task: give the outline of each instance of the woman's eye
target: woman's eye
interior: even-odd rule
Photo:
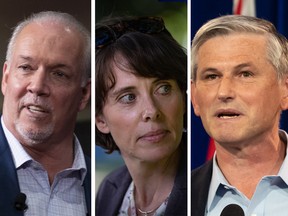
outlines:
[[[168,85],[163,85],[159,87],[157,91],[159,94],[166,95],[170,93],[171,91],[171,87],[172,89],[171,85],[170,85],[166,84]]]
[[[119,101],[124,104],[129,104],[135,101],[136,97],[134,94],[127,94],[125,95],[120,97]]]

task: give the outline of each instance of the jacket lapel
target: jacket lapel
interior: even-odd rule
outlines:
[[[84,180],[84,184],[85,198],[87,207],[88,215],[91,215],[91,159],[86,156],[85,157],[86,165],[87,169],[87,173],[85,178]]]
[[[211,160],[205,164],[201,167],[196,169],[197,170],[192,171],[192,176],[191,174],[192,180],[192,201],[191,212],[193,216],[204,216],[205,214],[205,210],[207,202],[209,189],[212,175],[212,160]]]
[[[0,122],[0,189],[1,193],[0,198],[0,206],[1,212],[5,212],[5,214],[10,216],[23,215],[23,212],[19,211],[18,211],[14,208],[14,204],[16,196],[20,193],[20,189],[19,185],[16,171],[14,163],[10,149],[6,138],[2,127],[2,124]]]

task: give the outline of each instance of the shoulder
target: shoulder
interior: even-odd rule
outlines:
[[[173,188],[171,193],[169,199],[165,215],[187,215],[187,155],[185,151],[181,153],[181,156],[177,174],[175,179]]]
[[[124,166],[107,175],[102,182],[98,190],[96,198],[96,214],[99,215],[115,215],[120,207],[125,194],[132,180],[132,179],[130,175],[126,166]],[[109,208],[106,207],[109,205]]]
[[[192,171],[191,175],[192,177],[192,181],[193,179],[194,178],[209,176],[211,177],[212,173],[212,169],[213,161],[211,160],[207,162],[201,166],[193,170]]]
[[[91,158],[89,156],[85,155],[84,154],[86,166],[88,170],[91,170]]]
[[[126,166],[122,166],[124,167],[121,167],[112,172],[105,177],[100,185],[98,192],[98,196],[101,196],[101,194],[117,190],[124,187],[124,188],[129,187],[126,185],[129,185],[132,180],[131,176],[130,175]]]
[[[192,171],[191,176],[191,181],[192,179],[191,186],[192,198],[191,207],[192,215],[204,215],[205,209],[205,208],[207,201],[209,190],[212,174],[212,167],[213,163],[211,159],[203,165],[196,169]]]
[[[212,173],[213,161],[211,160],[201,166],[193,170],[192,171],[191,175],[192,185],[192,191],[197,190],[199,190],[199,187],[209,187],[212,175]]]
[[[116,180],[116,182],[119,182],[119,179],[123,180],[122,181],[130,177],[131,178],[128,170],[126,166],[123,166],[115,170],[110,173],[104,178],[103,182],[107,182],[107,181],[112,183],[113,182]]]
[[[182,189],[187,190],[187,156],[186,152],[182,152],[181,155],[181,157],[179,163],[178,169],[175,180],[174,185],[174,187]]]

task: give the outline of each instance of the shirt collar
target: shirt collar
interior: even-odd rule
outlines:
[[[79,170],[81,173],[81,178],[82,184],[83,184],[85,177],[87,173],[87,168],[84,154],[82,148],[78,139],[74,133],[74,159],[72,167],[66,170]]]
[[[23,147],[20,143],[15,137],[7,128],[3,120],[3,115],[1,118],[1,121],[4,133],[8,142],[8,144],[10,148],[16,169],[17,169],[21,166],[28,161],[29,161],[33,160],[29,154],[25,151]]]
[[[28,154],[20,143],[15,137],[7,128],[3,120],[3,115],[1,118],[2,127],[12,154],[12,156],[16,169],[20,168],[23,164],[29,161],[34,161],[34,159]],[[66,171],[75,171],[79,170],[81,178],[82,184],[84,180],[87,172],[87,168],[83,151],[79,141],[75,134],[74,135],[74,159],[72,167],[65,170]]]
[[[217,191],[220,185],[223,185],[224,187],[231,188],[235,189],[235,187],[231,186],[226,179],[222,173],[222,172],[219,167],[216,160],[216,153],[215,151],[213,158],[212,178],[211,179],[210,187],[208,195],[207,206],[209,210],[215,197]],[[288,159],[287,155],[288,149],[288,137],[287,133],[283,130],[279,130],[279,135],[281,139],[285,144],[286,142],[286,154],[283,162],[277,176],[280,176],[287,185],[288,185],[288,175],[287,177],[288,169]]]
[[[278,175],[278,177],[279,175],[288,186],[288,175],[287,177],[288,169],[288,158],[287,154],[288,150],[288,137],[287,133],[283,130],[280,130],[279,132],[281,140],[286,144],[286,152],[284,160],[281,166],[279,171]]]
[[[229,184],[223,175],[217,163],[216,158],[216,153],[215,151],[213,158],[212,176],[211,183],[210,182],[210,187],[208,195],[207,206],[209,210],[216,194],[217,190],[221,183],[222,184],[228,186],[229,186]]]

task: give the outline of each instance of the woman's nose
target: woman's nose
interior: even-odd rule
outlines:
[[[158,107],[157,102],[154,101],[153,98],[148,98],[144,101],[143,102],[143,106],[142,117],[143,121],[152,121],[150,120],[154,121],[158,119],[160,117],[161,113]]]

